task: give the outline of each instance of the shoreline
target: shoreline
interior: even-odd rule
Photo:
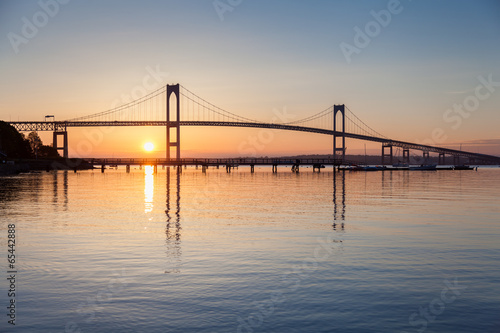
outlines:
[[[0,163],[0,176],[16,175],[20,173],[34,171],[41,171],[62,170],[86,170],[93,169],[93,166],[89,163],[82,159],[76,158],[69,158],[67,159],[62,158],[58,159],[28,159],[10,160]]]

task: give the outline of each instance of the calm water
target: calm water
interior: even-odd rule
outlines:
[[[176,172],[159,169],[156,175],[148,168],[132,170],[128,175],[124,170],[38,173],[0,179],[0,195],[2,270],[0,331],[14,331],[8,323],[7,224],[16,224],[16,332],[500,332],[500,168],[465,171],[410,172],[406,171],[335,173],[327,169],[318,174],[304,168],[297,175],[282,167],[276,175],[268,168],[257,168],[253,175],[244,167],[227,175],[224,169],[209,169],[207,173],[189,167],[178,177]]]

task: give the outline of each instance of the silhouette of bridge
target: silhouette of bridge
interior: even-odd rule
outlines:
[[[458,164],[460,157],[468,158],[470,163],[500,163],[500,157],[392,139],[384,136],[373,129],[366,124],[344,105],[333,105],[320,112],[302,119],[282,123],[272,122],[264,122],[244,117],[222,109],[207,101],[180,85],[176,84],[163,87],[136,100],[109,110],[63,121],[26,121],[8,122],[19,131],[53,131],[53,145],[58,151],[62,149],[63,157],[68,158],[68,127],[121,126],[161,126],[166,127],[166,159],[161,161],[165,164],[178,165],[188,163],[186,159],[181,159],[181,126],[216,126],[258,128],[307,132],[333,136],[332,164],[340,165],[346,162],[345,158],[346,148],[345,142],[346,138],[376,142],[381,143],[381,164],[393,163],[393,148],[402,148],[402,163],[410,163],[410,150],[421,151],[424,161],[428,159],[430,153],[439,154],[439,164],[444,164],[446,155],[452,156],[454,164]],[[62,147],[57,143],[60,136],[64,137]],[[175,149],[175,157],[171,153]]]

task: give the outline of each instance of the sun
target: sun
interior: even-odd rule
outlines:
[[[150,142],[148,142],[144,144],[144,149],[149,152],[152,151],[153,151],[154,147],[154,144]]]

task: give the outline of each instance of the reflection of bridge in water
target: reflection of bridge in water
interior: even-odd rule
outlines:
[[[291,121],[284,115],[282,123],[257,121],[224,110],[201,98],[178,84],[163,87],[141,98],[110,110],[64,121],[54,121],[40,122],[34,121],[8,122],[20,131],[53,131],[53,146],[62,151],[64,157],[68,157],[68,127],[124,126],[166,126],[166,157],[163,165],[184,165],[191,162],[181,158],[181,126],[214,126],[260,128],[315,133],[333,137],[333,150],[330,164],[337,165],[345,163],[346,139],[354,139],[381,143],[381,164],[393,163],[393,147],[402,149],[402,163],[410,163],[410,150],[420,150],[425,161],[431,153],[438,154],[440,164],[446,164],[445,156],[452,156],[454,165],[460,164],[460,158],[467,158],[471,164],[475,163],[496,164],[500,163],[500,157],[391,139],[377,132],[367,125],[344,105],[334,105],[318,113],[302,119]],[[57,142],[62,135],[62,146]]]
[[[166,217],[166,224],[165,228],[166,240],[166,254],[169,262],[167,264],[168,266],[164,273],[180,273],[181,259],[181,213],[180,215],[181,207],[180,202],[181,198],[180,191],[180,180],[181,174],[178,168],[175,172],[175,201],[171,200],[173,183],[171,179],[171,171],[168,167],[166,174],[166,207],[165,211]]]

